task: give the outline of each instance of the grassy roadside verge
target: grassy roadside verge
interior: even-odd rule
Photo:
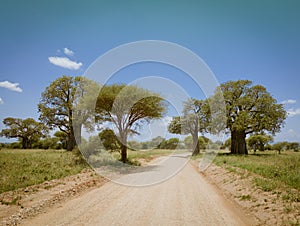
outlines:
[[[61,178],[79,173],[85,168],[89,167],[88,165],[72,152],[52,150],[40,150],[30,149],[26,150],[20,149],[2,149],[0,152],[0,193],[26,187],[29,186],[42,183],[49,180]],[[157,157],[172,154],[175,150],[165,150],[153,149],[155,150],[137,151],[128,151],[128,158],[131,163],[138,166],[143,162],[148,162]]]
[[[234,166],[262,176],[264,178],[268,179],[268,181],[264,180],[265,179],[256,178],[255,183],[265,191],[270,191],[281,185],[282,183],[299,191],[300,191],[300,152],[291,152],[287,151],[280,155],[272,151],[266,152],[260,152],[255,155],[251,154],[247,156],[241,156],[221,154],[217,155],[214,161],[215,165],[223,166],[232,171]]]
[[[48,180],[56,179],[71,175],[77,174],[84,168],[89,167],[85,163],[80,160],[73,152],[59,151],[53,150],[11,150],[5,149],[0,151],[0,193],[25,187],[32,185],[41,183]]]

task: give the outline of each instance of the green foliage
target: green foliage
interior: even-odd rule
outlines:
[[[159,136],[157,137],[156,137],[149,141],[140,142],[140,147],[141,145],[140,149],[157,149],[161,143],[161,142],[165,140],[165,139],[160,136]]]
[[[1,130],[0,136],[4,136],[8,138],[17,138],[21,140],[23,150],[24,149],[31,148],[33,143],[46,135],[48,131],[48,129],[43,123],[37,122],[34,119],[30,118],[24,119],[8,117],[3,120],[3,124],[9,128]]]
[[[91,124],[92,120],[88,120],[93,116],[94,107],[93,103],[95,103],[96,97],[95,92],[98,93],[99,87],[95,82],[82,77],[62,76],[51,83],[42,94],[40,102],[38,105],[38,109],[40,113],[40,120],[52,129],[57,128],[67,135],[67,148],[70,152],[75,147],[76,141],[80,143],[82,125],[85,125],[89,129],[93,128]]]
[[[274,144],[273,143],[272,148],[273,150],[277,150],[280,155],[281,151],[285,150],[287,146],[288,143],[286,142],[278,142]]]
[[[197,155],[199,152],[198,133],[207,131],[207,129],[209,122],[209,107],[207,101],[199,100],[191,98],[184,103],[184,107],[183,114],[180,118],[179,116],[173,118],[168,127],[168,132],[176,134],[192,134],[192,143],[193,155]]]
[[[300,146],[298,142],[291,142],[287,144],[287,150],[292,150],[296,152],[300,150],[299,149]]]
[[[202,100],[192,99],[190,99],[185,102],[184,103],[184,107],[183,114],[181,117],[177,116],[178,117],[173,117],[173,119],[169,125],[168,128],[169,132],[176,134],[197,134],[200,132],[205,132],[208,124],[208,107],[206,102]]]
[[[211,144],[211,142],[208,138],[204,136],[200,136],[198,139],[198,145],[200,150],[205,150],[207,147],[210,142]],[[193,140],[192,136],[187,136],[184,140],[185,148],[189,149],[193,149],[194,145],[193,147],[194,143],[193,145]]]
[[[14,142],[6,144],[4,148],[11,149],[21,149],[22,147],[22,146],[21,142]]]
[[[99,135],[97,136],[90,136],[87,142],[84,138],[82,141],[79,147],[80,150],[85,159],[89,160],[90,156],[95,155],[103,149],[105,148],[103,144],[100,139]]]
[[[7,191],[32,185],[41,183],[47,180],[55,179],[79,173],[83,168],[87,167],[87,165],[83,163],[78,163],[78,157],[70,152],[48,150],[50,151],[36,150],[31,150],[0,150],[0,193]]]
[[[203,150],[207,149],[208,145],[213,143],[212,142],[209,138],[208,138],[204,136],[200,136],[198,139],[199,144],[199,148]]]
[[[166,104],[161,97],[157,94],[136,86],[117,85],[116,84],[108,86],[104,86],[101,90],[97,99],[96,106],[96,112],[97,114],[96,119],[99,124],[105,121],[113,123],[116,127],[118,131],[118,137],[121,144],[121,160],[126,163],[127,159],[127,140],[129,135],[134,134],[138,134],[138,129],[141,124],[146,123],[153,119],[161,118],[166,108]]]
[[[278,142],[272,145],[272,148],[273,150],[277,150],[279,153],[280,155],[281,151],[286,150],[292,150],[296,152],[299,150],[299,143],[297,142],[290,142],[284,141],[282,142]]]
[[[37,149],[62,149],[62,145],[60,144],[59,143],[59,142],[58,138],[54,137],[47,137],[45,138],[40,140],[34,143],[32,148]]]
[[[120,151],[120,143],[118,139],[113,130],[109,129],[104,129],[99,133],[99,137],[105,149],[112,152],[113,151]]]
[[[231,145],[231,138],[228,138],[224,143],[221,148],[222,149],[226,149],[226,148],[230,149]]]
[[[54,137],[57,138],[61,146],[61,148],[66,149],[67,149],[67,141],[68,137],[67,139],[67,134],[61,131],[57,131],[54,133]]]
[[[178,138],[171,138],[167,140],[163,140],[160,144],[158,148],[161,149],[168,149],[173,150],[177,148],[180,142]]]
[[[237,154],[248,154],[245,141],[246,134],[266,132],[273,134],[280,131],[282,125],[286,117],[286,112],[284,109],[282,104],[277,104],[276,100],[267,92],[266,88],[260,85],[252,86],[252,82],[248,80],[240,80],[236,81],[231,81],[221,84],[221,89],[223,93],[226,106],[227,123],[226,127],[231,131],[231,152]]]
[[[268,143],[273,141],[273,137],[268,135],[262,134],[253,134],[255,135],[251,135],[247,140],[248,146],[254,150],[255,152],[258,148],[260,151],[264,151],[265,149],[265,147]]]

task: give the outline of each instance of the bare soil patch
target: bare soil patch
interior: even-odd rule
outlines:
[[[286,191],[291,189],[278,189],[271,191],[264,191],[256,186],[253,181],[256,178],[262,177],[239,168],[235,168],[231,172],[224,168],[212,164],[207,170],[202,173],[209,181],[217,186],[228,198],[233,200],[241,206],[245,210],[253,214],[257,219],[260,225],[300,225],[300,204],[299,200],[294,201],[286,200],[283,197],[290,194]]]
[[[99,187],[106,183],[108,179],[101,177],[89,169],[84,169],[81,173],[63,178],[47,181],[41,184],[31,186],[13,191],[5,192],[0,194],[0,217],[2,225],[17,225],[24,219],[32,217],[47,211],[47,209],[54,206],[58,206],[62,203],[68,200],[76,197],[93,188]]]

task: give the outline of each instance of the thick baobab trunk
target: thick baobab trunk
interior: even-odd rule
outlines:
[[[247,155],[248,153],[247,147],[246,144],[246,136],[245,131],[239,131],[233,130],[235,131],[231,131],[231,153],[234,154],[243,154]]]
[[[22,140],[22,147],[23,149],[27,149],[28,147],[28,142],[29,142],[27,137],[23,137]]]
[[[192,155],[194,156],[200,153],[200,150],[198,138],[198,134],[192,134],[193,140],[193,151]]]

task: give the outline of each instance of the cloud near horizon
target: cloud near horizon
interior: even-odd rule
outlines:
[[[288,99],[289,100],[285,100],[279,103],[283,104],[295,104],[296,102],[296,100]]]
[[[2,98],[0,96],[0,104],[4,104],[4,102]]]
[[[80,68],[83,64],[80,62],[76,63],[78,62],[73,61],[66,57],[48,57],[49,62],[54,65],[57,66],[65,68],[72,70],[76,70],[80,69]]]
[[[12,91],[18,92],[22,92],[23,91],[19,86],[18,88],[19,84],[20,83],[12,83],[8,81],[2,81],[4,82],[0,82],[0,87],[6,88]]]

